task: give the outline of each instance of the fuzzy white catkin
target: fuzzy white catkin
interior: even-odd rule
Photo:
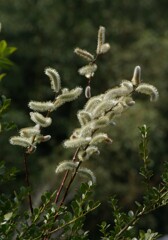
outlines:
[[[34,140],[36,143],[46,142],[50,140],[51,138],[51,136],[49,135],[44,135],[46,136],[41,135],[37,135]]]
[[[95,153],[99,154],[100,153],[98,147],[96,146],[88,146],[86,150],[86,152],[89,157]]]
[[[114,110],[112,110],[115,115],[117,114],[117,115],[122,113],[124,111],[124,107],[120,102],[112,109]]]
[[[94,74],[97,69],[97,65],[95,64],[89,64],[91,65],[87,65],[82,67],[78,70],[79,74],[85,76],[86,78],[90,78],[94,76]]]
[[[82,126],[86,125],[90,120],[91,122],[91,114],[86,111],[82,110],[84,111],[79,111],[77,114],[77,116],[81,126]]]
[[[20,136],[28,138],[32,136],[34,136],[40,134],[40,129],[39,129],[36,127],[26,127],[28,128],[24,128],[20,129],[19,134],[20,132]]]
[[[93,137],[91,141],[90,140],[90,145],[96,145],[100,143],[105,141],[112,142],[112,141],[108,136],[107,134],[103,133],[99,133],[94,136]]]
[[[120,85],[122,88],[123,86],[127,88],[130,93],[133,91],[133,83],[132,82],[127,80],[123,80],[121,84]]]
[[[11,142],[9,143],[13,145],[17,145],[27,148],[25,147],[30,147],[31,145],[31,140],[27,138],[19,136],[15,136],[11,137],[9,141]]]
[[[122,86],[120,87],[113,88],[109,90],[105,93],[104,99],[107,100],[111,100],[119,97],[128,95],[130,93],[130,89],[126,88],[128,87]]]
[[[97,54],[101,54],[102,53],[101,50],[102,45],[105,43],[105,27],[101,26],[100,25],[98,32],[97,47],[96,52]]]
[[[31,101],[30,101],[28,105],[30,109],[34,110],[32,111],[42,112],[49,111],[53,111],[54,109],[54,103],[50,101],[45,102]]]
[[[62,94],[60,94],[57,98],[54,103],[54,109],[57,109],[58,108],[67,102],[73,101],[74,100],[80,96],[82,92],[82,88],[81,87],[77,87],[75,88],[71,90],[70,90],[67,88],[62,89]]]
[[[92,183],[95,184],[96,182],[96,178],[94,174],[90,169],[86,168],[79,168],[78,171],[79,174],[85,177],[87,177],[91,178]]]
[[[78,158],[80,161],[84,161],[88,160],[88,155],[87,157],[86,151],[82,150],[81,149],[78,153]]]
[[[141,80],[141,67],[140,66],[136,66],[134,70],[133,76],[131,82],[132,80],[133,85],[138,86],[140,84]]]
[[[51,88],[55,93],[56,91],[56,93],[60,91],[61,85],[60,75],[59,74],[55,69],[49,67],[45,69],[45,74],[49,77],[51,84]]]
[[[106,43],[101,46],[99,52],[100,50],[100,53],[104,54],[110,50],[110,44],[108,43]]]
[[[76,129],[75,129],[70,137],[70,139],[75,139],[80,137],[80,130],[82,129],[78,128]]]
[[[98,104],[97,105],[93,111],[92,115],[95,119],[96,118],[102,115],[111,109],[115,104],[115,102],[113,101],[108,100],[104,100]]]
[[[93,61],[94,60],[94,56],[92,54],[85,50],[80,48],[75,48],[74,52],[78,55],[89,61]]]
[[[135,102],[132,98],[133,97],[125,97],[124,99],[126,106],[132,106],[136,103]]]
[[[59,95],[57,99],[61,101],[60,102],[62,101],[63,103],[72,101],[78,98],[81,94],[83,89],[81,87],[77,87],[73,89],[65,92],[63,94]]]
[[[87,86],[85,89],[85,97],[87,98],[91,98],[91,90],[90,86]]]
[[[61,162],[57,167],[55,171],[56,173],[60,173],[67,170],[73,170],[77,167],[79,163],[77,162],[68,161],[64,160],[66,161]]]
[[[84,146],[88,144],[90,142],[91,138],[81,138],[83,137],[76,139],[72,139],[64,141],[64,146],[67,148],[74,148]]]
[[[93,121],[92,122],[91,124],[93,129],[97,129],[106,127],[109,123],[109,118],[106,116],[104,116],[100,118]]]
[[[140,93],[142,93],[150,96],[150,101],[157,101],[159,97],[159,94],[157,88],[152,85],[144,83],[140,83],[142,84],[139,84],[137,88],[134,90]]]
[[[80,150],[78,154],[78,159],[81,161],[85,161],[89,160],[89,159],[92,155],[96,153],[97,154],[99,154],[100,153],[97,147],[95,146],[88,146],[86,150]]]
[[[86,138],[86,137],[90,137],[92,133],[92,132],[94,129],[92,123],[88,123],[88,124],[82,127],[81,126],[80,132],[80,136]]]
[[[53,120],[49,117],[45,117],[41,114],[37,112],[30,112],[30,116],[31,120],[37,124],[38,124],[42,127],[47,127],[51,125],[52,121]]]
[[[92,113],[92,112],[99,102],[100,103],[102,100],[102,96],[104,95],[98,95],[100,96],[93,97],[88,100],[84,108],[86,111]]]

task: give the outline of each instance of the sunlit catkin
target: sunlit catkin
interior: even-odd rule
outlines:
[[[77,116],[81,126],[83,126],[87,124],[87,123],[91,121],[91,114],[89,112],[82,110],[84,111],[79,111],[77,114]]]
[[[56,173],[60,173],[67,170],[74,170],[78,165],[78,163],[76,162],[68,161],[64,160],[66,161],[61,162],[57,167],[55,171]]]
[[[132,80],[132,82],[134,86],[138,86],[140,84],[141,80],[141,67],[140,66],[136,66],[134,70],[133,76],[131,82]]]
[[[89,61],[93,61],[94,59],[94,55],[93,55],[87,51],[83,49],[79,48],[75,48],[74,52],[78,55],[85,59]]]
[[[99,51],[101,51],[99,52],[103,54],[109,51],[110,49],[110,44],[108,43],[106,43],[101,46]]]
[[[86,86],[85,91],[85,97],[87,98],[91,98],[91,87],[90,86]]]
[[[150,96],[150,101],[157,101],[159,97],[159,94],[157,88],[152,85],[144,83],[142,83],[136,88],[135,92],[136,90],[137,92],[145,94]]]
[[[40,129],[35,127],[26,127],[28,128],[24,128],[20,129],[19,134],[20,132],[20,136],[28,138],[33,136],[41,134],[40,133]]]
[[[51,84],[51,88],[55,93],[56,91],[56,93],[60,91],[61,85],[60,75],[59,74],[55,69],[49,67],[45,69],[45,74],[49,77]]]
[[[86,65],[82,67],[78,70],[79,74],[85,76],[86,78],[90,78],[94,76],[95,71],[97,70],[97,65],[95,64],[89,64],[91,65]]]
[[[16,145],[21,146],[26,148],[31,146],[31,139],[19,136],[14,136],[9,139],[11,140],[9,140],[12,145]]]
[[[49,117],[45,117],[41,114],[37,112],[30,112],[30,116],[31,120],[37,124],[38,124],[42,127],[47,127],[51,125],[52,121],[53,120]]]
[[[65,91],[60,95],[59,95],[57,99],[60,101],[64,102],[63,103],[72,101],[78,98],[81,94],[83,89],[81,87],[77,87],[71,90],[68,90],[68,89]]]
[[[79,168],[77,172],[78,172],[78,174],[83,176],[84,177],[90,178],[93,184],[97,183],[96,182],[96,178],[93,172],[89,169],[87,168],[82,168],[84,167],[80,168]]]
[[[89,138],[81,138],[83,137],[76,139],[72,139],[64,141],[64,146],[67,148],[75,148],[83,146],[85,146],[90,143],[91,138],[87,137]]]
[[[112,143],[112,141],[108,136],[107,134],[103,133],[97,133],[99,134],[95,134],[90,142],[90,145],[96,145],[102,142],[107,142]]]
[[[50,101],[45,102],[31,101],[30,101],[28,105],[30,109],[34,110],[32,111],[42,112],[49,111],[53,111],[54,109],[54,103]]]
[[[101,54],[102,53],[101,50],[102,45],[105,43],[105,27],[101,26],[100,26],[98,31],[97,46],[96,52],[97,54]]]

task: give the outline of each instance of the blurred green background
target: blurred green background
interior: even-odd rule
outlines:
[[[0,0],[0,21],[2,25],[1,39],[7,40],[8,44],[18,48],[12,58],[15,64],[0,85],[0,93],[12,99],[11,108],[6,117],[17,124],[17,129],[1,134],[0,139],[0,159],[6,161],[8,166],[16,166],[20,169],[15,182],[17,188],[24,183],[23,152],[19,147],[10,146],[8,140],[10,136],[16,135],[19,128],[33,125],[29,118],[29,110],[27,105],[29,100],[49,100],[54,97],[48,80],[44,73],[44,67],[49,66],[56,68],[62,77],[62,86],[70,88],[77,86],[85,87],[87,81],[76,72],[85,63],[72,53],[75,47],[84,48],[94,53],[97,42],[97,32],[100,25],[106,26],[106,39],[111,45],[110,52],[97,61],[99,66],[92,83],[92,90],[94,95],[103,92],[109,88],[119,84],[122,79],[131,79],[134,67],[139,64],[142,69],[142,80],[156,86],[161,94],[158,103],[150,103],[147,97],[137,96],[136,105],[118,119],[116,127],[112,126],[106,130],[115,142],[111,145],[106,145],[101,148],[101,155],[92,159],[87,164],[95,173],[97,177],[97,183],[94,197],[105,203],[99,210],[88,218],[86,225],[91,231],[91,239],[98,239],[98,233],[95,226],[103,220],[112,223],[112,215],[106,202],[112,194],[116,194],[119,198],[122,206],[125,210],[134,209],[134,201],[142,197],[141,177],[137,174],[142,163],[138,153],[138,146],[140,141],[138,127],[146,123],[150,128],[150,155],[156,176],[152,179],[154,183],[158,183],[164,160],[168,160],[167,144],[168,136],[167,112],[168,68],[168,0],[143,0],[139,1],[131,0],[63,0],[7,0]],[[72,158],[73,151],[65,150],[62,145],[63,140],[69,137],[74,128],[79,126],[76,115],[78,109],[82,108],[86,100],[83,95],[79,100],[65,105],[53,114],[53,124],[43,132],[53,135],[51,141],[40,146],[36,152],[29,160],[29,165],[34,193],[34,203],[38,203],[40,194],[46,189],[54,189],[61,180],[61,176],[56,176],[54,172],[56,165],[62,160]],[[168,208],[166,207],[148,216],[140,223],[140,227],[151,228],[163,234],[168,234]],[[13,186],[6,186],[5,190],[13,191]]]

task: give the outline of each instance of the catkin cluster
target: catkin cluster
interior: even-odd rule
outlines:
[[[152,85],[141,82],[141,68],[138,66],[135,67],[133,75],[131,81],[127,80],[123,80],[120,85],[120,86],[110,89],[106,92],[95,97],[91,97],[91,87],[90,83],[97,69],[96,61],[99,55],[106,53],[110,48],[110,44],[105,42],[105,29],[103,26],[99,26],[97,41],[97,46],[95,56],[86,50],[77,47],[74,51],[75,53],[84,59],[89,63],[78,70],[79,74],[87,78],[88,80],[88,84],[85,89],[85,96],[89,99],[86,104],[84,108],[77,113],[77,116],[80,124],[79,128],[75,129],[69,139],[64,142],[64,147],[69,148],[77,148],[77,155],[73,161],[64,161],[59,164],[56,169],[56,173],[58,173],[66,170],[70,170],[75,171],[82,174],[90,177],[93,183],[95,183],[96,178],[91,170],[86,168],[82,168],[81,165],[82,162],[90,159],[93,154],[99,154],[99,150],[98,145],[104,142],[112,143],[112,139],[102,130],[112,123],[114,123],[115,118],[121,115],[125,111],[135,104],[133,97],[133,93],[137,92],[149,95],[151,101],[156,101],[159,95],[157,89]]]
[[[156,101],[159,95],[157,89],[152,85],[141,82],[141,68],[137,65],[134,70],[132,80],[123,80],[119,86],[108,90],[104,93],[93,97],[91,97],[91,89],[90,82],[97,68],[96,61],[98,56],[107,52],[110,48],[110,44],[105,42],[105,28],[101,26],[99,27],[98,34],[97,46],[95,55],[83,49],[78,48],[74,49],[76,54],[88,61],[88,64],[79,69],[79,74],[85,76],[88,80],[88,84],[85,90],[85,95],[88,100],[85,105],[84,108],[77,113],[77,117],[81,126],[74,130],[69,139],[64,142],[64,148],[76,148],[75,157],[72,161],[66,160],[59,164],[56,169],[56,173],[57,173],[67,170],[71,170],[91,178],[92,182],[95,183],[96,179],[92,171],[89,169],[81,167],[81,163],[90,159],[93,154],[99,154],[99,144],[104,143],[102,142],[112,143],[112,139],[102,130],[112,123],[114,123],[115,118],[122,115],[122,113],[134,105],[133,93],[136,92],[149,95],[151,101]],[[50,113],[67,102],[72,101],[79,97],[82,91],[82,87],[77,87],[74,89],[70,90],[66,88],[61,89],[61,83],[60,76],[56,70],[52,68],[45,68],[45,74],[50,78],[51,88],[55,93],[55,97],[53,101],[44,102],[30,101],[28,105],[31,110],[30,115],[31,120],[34,122],[35,126],[20,129],[18,136],[14,136],[10,138],[10,143],[14,145],[19,145],[27,149],[27,153],[31,153],[35,150],[38,143],[47,141],[52,137],[49,135],[43,136],[41,133],[41,129],[49,126],[52,122],[50,115]]]
[[[53,101],[42,102],[40,101],[30,101],[28,105],[31,110],[30,114],[30,118],[34,123],[35,125],[31,127],[28,127],[20,129],[19,134],[18,136],[14,136],[10,138],[10,143],[13,145],[18,145],[26,148],[27,149],[27,153],[31,153],[35,151],[36,149],[37,144],[50,140],[51,136],[49,135],[45,135],[45,136],[41,133],[41,129],[50,126],[52,122],[52,120],[50,116],[50,113],[55,110],[59,107],[63,105],[64,103],[72,101],[79,97],[79,96],[82,92],[82,88],[81,87],[77,87],[74,89],[70,90],[66,88],[62,89],[61,88],[61,81],[59,73],[54,69],[49,67],[45,69],[45,73],[48,77],[50,81],[51,87],[55,94],[55,97]],[[57,94],[61,91],[59,95]]]
[[[123,80],[120,85],[114,88],[110,89],[103,94],[96,96],[90,98],[87,102],[83,109],[78,112],[77,116],[80,124],[79,128],[75,129],[69,139],[64,142],[64,146],[67,148],[77,148],[78,150],[76,161],[65,161],[59,164],[55,172],[61,172],[65,170],[73,170],[77,168],[79,163],[81,166],[81,162],[89,160],[93,154],[99,154],[99,144],[104,142],[108,143],[112,143],[112,139],[102,130],[109,125],[114,122],[115,118],[121,116],[123,112],[132,107],[135,103],[133,97],[133,93],[136,92],[146,94],[150,96],[150,101],[156,101],[159,95],[157,89],[152,85],[145,83],[141,83],[141,68],[138,66],[136,66],[131,81],[127,80]],[[95,177],[91,170],[85,168],[85,169],[79,167],[77,171],[80,173],[80,168],[85,174],[89,175],[94,183],[95,181]]]
[[[86,98],[90,98],[91,96],[91,80],[93,77],[97,69],[97,66],[96,61],[99,55],[104,54],[109,51],[110,47],[110,44],[105,42],[105,27],[101,26],[100,25],[98,32],[97,42],[97,46],[96,50],[95,55],[91,54],[91,53],[84,49],[79,48],[75,48],[74,52],[79,56],[86,60],[87,60],[88,64],[86,65],[85,65],[78,70],[79,74],[83,76],[87,79],[87,85],[85,89],[85,94]]]

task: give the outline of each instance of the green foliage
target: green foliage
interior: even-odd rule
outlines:
[[[7,43],[5,40],[1,40],[0,43],[0,82],[6,75],[6,73],[2,73],[2,70],[5,69],[10,69],[13,64],[11,60],[9,60],[9,56],[15,52],[16,50],[16,48],[14,47],[8,47]],[[11,99],[6,98],[4,95],[0,95],[0,133],[3,131],[7,131],[11,129],[15,126],[13,123],[10,123],[5,120],[5,114],[8,110],[11,102]]]
[[[3,131],[8,131],[16,127],[16,126],[13,122],[9,122],[6,120],[5,113],[6,113],[10,110],[9,109],[11,103],[11,99],[6,98],[3,94],[0,98],[1,98],[0,101],[0,134]]]
[[[10,61],[8,57],[17,50],[16,49],[15,47],[8,47],[7,42],[5,40],[1,40],[0,43],[0,82],[6,75],[6,73],[1,73],[2,71],[2,69],[9,69],[13,64],[11,60]]]
[[[0,182],[1,184],[6,182],[10,180],[12,180],[12,177],[13,179],[18,171],[16,168],[9,169],[5,166],[5,162],[3,161],[1,161],[0,164]]]
[[[159,208],[164,206],[168,204],[168,178],[165,173],[168,171],[167,167],[164,168],[164,172],[161,178],[161,180],[157,187],[152,185],[151,178],[153,176],[153,172],[150,168],[150,162],[148,161],[149,157],[148,153],[149,129],[146,125],[144,125],[138,129],[140,129],[141,139],[139,150],[140,155],[143,161],[143,165],[140,171],[140,175],[142,175],[144,179],[143,182],[144,185],[143,198],[142,202],[135,201],[135,207],[134,211],[130,210],[127,214],[121,210],[118,205],[118,201],[116,198],[112,198],[110,202],[112,209],[113,216],[114,220],[114,226],[112,230],[109,231],[110,225],[105,222],[102,222],[100,229],[103,235],[103,239],[105,240],[132,239],[136,240],[138,238],[132,238],[135,234],[136,226],[139,221],[146,215],[154,211]],[[152,233],[151,230],[148,230],[147,233],[140,231],[138,239],[142,240],[145,239],[155,239],[160,235],[157,233]]]
[[[40,206],[34,209],[32,214],[28,211],[23,210],[22,207],[23,203],[29,194],[30,190],[23,187],[16,193],[15,191],[14,197],[8,195],[2,194],[0,198],[0,235],[1,239],[12,239],[15,235],[15,239],[41,239],[45,236],[49,236],[54,233],[58,233],[59,239],[87,239],[88,235],[87,231],[82,230],[83,228],[85,217],[87,214],[95,210],[101,204],[92,200],[92,194],[93,188],[91,182],[87,183],[83,183],[80,188],[71,204],[68,207],[64,206],[57,207],[54,202],[55,192],[52,193],[46,192],[41,196],[41,202]],[[4,181],[8,178],[8,173],[4,173],[1,177]],[[13,169],[12,171],[13,175],[14,173]]]

